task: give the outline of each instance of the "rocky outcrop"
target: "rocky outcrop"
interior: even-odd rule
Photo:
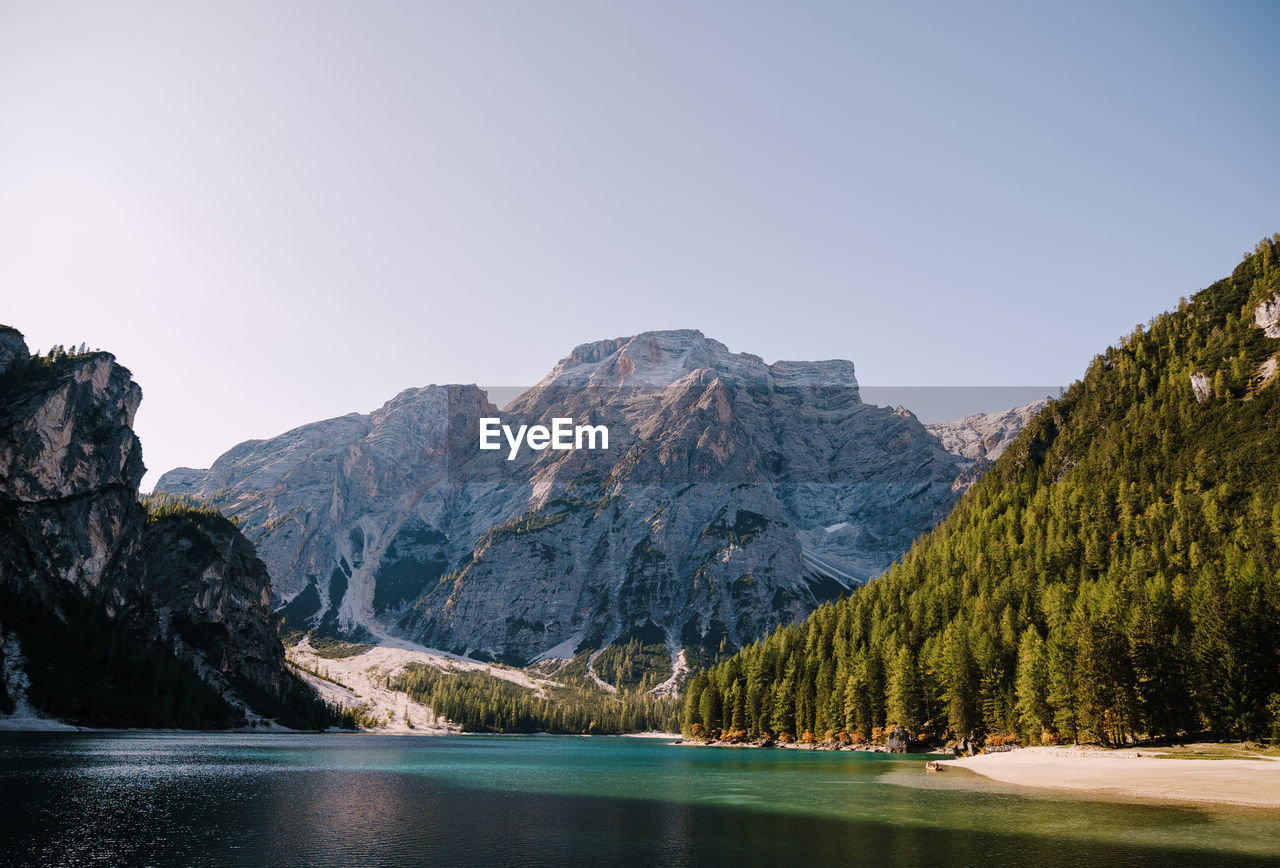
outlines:
[[[1263,329],[1267,337],[1274,338],[1280,338],[1280,293],[1274,298],[1260,302],[1255,309],[1255,322],[1258,327]]]
[[[1212,394],[1212,387],[1208,378],[1205,374],[1197,372],[1190,373],[1190,381],[1194,395],[1198,403],[1202,403],[1208,399]]]
[[[193,524],[175,515],[150,523],[136,491],[144,472],[140,444],[131,427],[143,393],[127,370],[106,352],[30,356],[17,330],[0,328],[0,588],[9,603],[45,625],[74,617],[128,635],[148,651],[167,648],[219,686],[249,687],[256,695],[281,700],[289,684],[270,602],[267,572],[253,555],[252,546],[224,518]],[[23,625],[6,616],[4,628],[22,631]]]
[[[477,450],[477,419],[499,413],[474,386],[432,386],[405,391],[374,413],[341,417],[239,445],[205,471],[182,469],[163,475],[156,489],[208,498],[239,519],[265,561],[289,622],[354,637],[406,638],[455,652],[519,662],[592,652],[632,638],[677,658],[682,649],[711,652],[750,641],[883,571],[917,535],[947,513],[956,495],[950,485],[967,462],[945,451],[913,416],[862,403],[850,361],[766,363],[687,329],[581,344],[500,414],[510,425],[546,423],[556,415],[610,428],[608,451],[487,453]]]
[[[1276,357],[1272,357],[1265,360],[1259,367],[1250,380],[1250,388],[1255,390],[1267,384],[1275,375],[1280,364],[1280,360]]]
[[[145,587],[166,636],[232,687],[243,692],[246,685],[278,698],[288,690],[284,650],[276,630],[276,619],[271,610],[270,577],[254,548],[230,521],[219,515],[192,509],[153,516],[147,523],[144,536]]]

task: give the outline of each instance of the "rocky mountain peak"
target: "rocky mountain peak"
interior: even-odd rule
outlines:
[[[68,355],[55,358],[28,356],[21,334],[11,328],[2,335],[4,366],[3,404],[0,415],[0,495],[27,502],[68,497],[118,484],[134,491],[144,472],[140,444],[130,428],[143,394],[127,369],[117,364],[113,355],[103,352]]]
[[[559,391],[567,388],[668,387],[695,371],[710,371],[742,383],[755,383],[774,388],[790,388],[800,386],[832,386],[857,389],[853,363],[845,360],[815,361],[780,361],[768,366],[759,355],[748,353],[733,353],[720,341],[706,337],[699,329],[648,331],[632,336],[581,344],[560,361],[531,392],[547,390]]]

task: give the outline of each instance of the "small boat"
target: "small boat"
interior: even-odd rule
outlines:
[[[939,772],[943,771],[943,764],[939,761],[927,761],[925,765],[926,772]]]

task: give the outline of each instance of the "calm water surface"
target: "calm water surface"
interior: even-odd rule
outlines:
[[[1091,801],[988,783],[960,769],[927,776],[921,759],[869,754],[676,747],[652,740],[524,736],[405,738],[360,735],[120,734],[0,734],[0,864],[349,865],[780,864],[1137,865],[1276,864],[1280,859],[1280,814],[1265,811],[1137,805],[1116,800]]]

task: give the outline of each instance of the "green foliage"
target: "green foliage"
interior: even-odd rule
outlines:
[[[644,644],[638,639],[632,639],[624,643],[611,645],[602,652],[593,664],[596,672],[607,683],[626,689],[637,689],[644,692],[667,680],[671,676],[670,655],[664,643]]]
[[[106,618],[95,606],[74,594],[66,594],[54,605],[0,588],[0,612],[4,612],[4,628],[17,636],[24,656],[31,703],[47,715],[85,726],[217,729],[244,725],[244,715],[167,647]],[[308,686],[290,673],[282,690],[272,696],[245,679],[235,679],[230,686],[258,713],[293,729],[323,729],[334,723],[329,711]],[[12,698],[4,694],[0,708],[12,711]]]
[[[85,344],[68,349],[62,345],[54,345],[47,354],[34,354],[27,358],[14,359],[7,369],[0,373],[0,397],[10,397],[27,391],[45,387],[69,377],[74,363],[97,354],[98,350],[89,351]],[[0,329],[13,330],[0,325]]]
[[[598,676],[606,682],[624,690],[638,690],[643,693],[667,680],[672,674],[670,652],[666,648],[664,632],[650,621],[642,626],[634,628],[616,639],[599,653],[592,665]]]
[[[920,731],[1016,733],[1031,741],[1064,739],[1115,743],[1135,737],[1205,731],[1226,738],[1256,737],[1280,727],[1280,609],[1280,389],[1256,374],[1280,346],[1253,323],[1255,307],[1280,295],[1280,235],[1262,242],[1233,273],[1094,359],[1085,377],[1048,405],[936,529],[923,537],[883,576],[842,601],[820,608],[802,625],[785,627],[689,682],[682,718],[685,730],[732,727],[740,703],[743,728],[752,733],[845,730],[866,736],[875,728],[899,723]],[[1199,403],[1190,384],[1194,372],[1213,383],[1212,396]]]
[[[211,504],[191,496],[161,492],[155,492],[139,499],[146,511],[147,523],[151,524],[167,518],[176,518],[189,520],[199,524],[204,520],[225,520],[240,528],[240,516],[225,516],[219,508]]]
[[[81,725],[107,727],[221,728],[243,724],[243,717],[187,665],[162,646],[136,635],[110,620],[87,601],[68,593],[55,606],[0,588],[0,609],[5,615],[5,628],[14,631],[20,642],[30,683],[28,696],[32,704],[46,714]]]
[[[702,532],[703,537],[721,538],[734,545],[746,545],[769,526],[770,522],[766,517],[749,510],[737,510],[733,524],[729,525],[722,511]]]
[[[370,644],[354,643],[341,639],[312,633],[309,638],[311,646],[317,656],[328,659],[343,659],[363,653],[374,646]]]
[[[338,723],[335,710],[327,705],[310,686],[292,672],[286,672],[284,688],[276,695],[270,695],[246,679],[236,679],[232,685],[236,691],[256,713],[275,720],[285,727],[300,730],[323,730]]]
[[[328,706],[329,713],[333,720],[335,725],[343,729],[353,730],[360,729],[374,729],[389,725],[392,717],[373,715],[371,707],[366,702],[353,707],[340,704]]]
[[[490,541],[495,542],[511,536],[533,533],[553,527],[562,522],[570,515],[597,505],[576,497],[553,498],[533,510],[528,511],[490,529],[486,535]]]
[[[612,734],[652,730],[673,731],[677,724],[678,700],[636,691],[620,691],[617,695],[586,687],[545,687],[542,696],[531,689],[480,671],[442,671],[433,667],[415,664],[405,667],[401,674],[388,682],[389,688],[405,692],[413,699],[431,707],[436,714],[457,723],[467,732],[523,733],[546,732],[573,734]]]

